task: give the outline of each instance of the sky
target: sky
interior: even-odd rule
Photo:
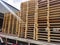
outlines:
[[[20,10],[21,4],[21,2],[24,2],[28,0],[2,0],[13,6]]]

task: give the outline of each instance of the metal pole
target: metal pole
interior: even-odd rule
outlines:
[[[29,41],[28,44],[29,45],[30,45]]]

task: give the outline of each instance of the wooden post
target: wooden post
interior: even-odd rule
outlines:
[[[48,36],[48,42],[50,42],[50,28],[49,17],[49,0],[47,0],[47,9],[48,7],[47,16],[47,24]]]

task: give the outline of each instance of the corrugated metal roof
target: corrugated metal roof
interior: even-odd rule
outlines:
[[[5,13],[9,12],[0,2],[0,11],[1,13]],[[14,12],[19,11],[18,9],[14,7],[3,1],[10,9],[14,11]]]

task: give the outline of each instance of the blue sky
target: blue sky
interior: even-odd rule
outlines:
[[[20,10],[21,2],[24,2],[28,0],[3,0],[6,2]]]

